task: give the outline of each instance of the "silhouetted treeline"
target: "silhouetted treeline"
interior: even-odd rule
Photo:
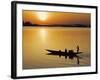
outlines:
[[[23,26],[37,26],[37,24],[33,24],[30,22],[23,22]]]
[[[26,26],[32,26],[30,27],[34,26],[38,26],[36,27],[40,26],[51,27],[90,27],[90,25],[78,24],[52,24],[46,25],[48,24],[44,25],[37,24],[33,24],[30,22],[23,22],[23,26],[25,27]]]

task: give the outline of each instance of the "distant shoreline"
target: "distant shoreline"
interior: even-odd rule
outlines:
[[[90,28],[91,25],[89,23],[88,25],[84,24],[78,24],[80,23],[72,24],[49,24],[51,25],[47,24],[42,24],[44,25],[38,24],[33,24],[29,22],[25,22],[25,24],[23,21],[23,26],[26,27],[26,26],[35,27],[33,26],[41,27],[39,26],[43,27],[41,26],[48,27],[77,27],[75,26],[80,27],[85,28],[83,27],[87,28],[86,27]]]
[[[78,27],[80,26],[52,26],[44,25],[46,26],[42,25],[43,26],[40,25],[38,26],[22,26],[25,27],[52,27],[50,28],[55,27],[61,27],[68,28],[66,27],[70,28],[68,27],[73,28],[90,28],[90,26],[86,27],[84,26]]]

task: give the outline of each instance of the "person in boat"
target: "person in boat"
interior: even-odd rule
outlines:
[[[79,51],[79,45],[77,45],[77,54]]]

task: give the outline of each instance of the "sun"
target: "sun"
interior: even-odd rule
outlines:
[[[37,12],[37,18],[38,16],[39,20],[44,21],[48,18],[48,13],[46,12]]]

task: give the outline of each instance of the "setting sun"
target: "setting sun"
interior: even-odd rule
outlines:
[[[46,20],[48,16],[47,12],[37,12],[37,14],[38,18],[42,21],[45,21]]]

